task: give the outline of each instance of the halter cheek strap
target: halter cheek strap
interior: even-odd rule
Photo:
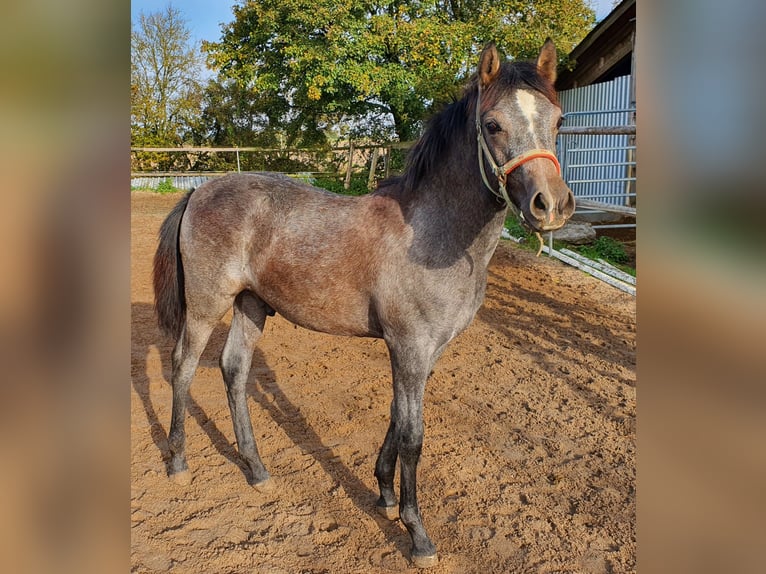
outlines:
[[[497,165],[483,135],[481,123],[481,86],[479,86],[475,112],[478,149],[478,155],[480,170],[484,184],[494,195],[500,199],[524,222],[523,212],[514,205],[509,196],[506,187],[507,176],[514,170],[528,161],[539,158],[547,159],[553,162],[559,174],[562,172],[556,155],[545,149],[533,149],[516,156],[501,166]],[[484,162],[485,157],[490,165],[493,173],[498,179],[498,188],[496,191],[490,184],[485,173]]]

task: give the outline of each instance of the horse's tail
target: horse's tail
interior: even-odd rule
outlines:
[[[186,316],[186,304],[184,292],[184,275],[179,246],[179,233],[181,221],[193,189],[183,197],[164,220],[159,233],[159,244],[154,257],[153,268],[153,282],[155,297],[155,308],[160,329],[167,335],[177,340],[183,328]]]

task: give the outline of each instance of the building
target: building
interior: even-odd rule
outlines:
[[[573,69],[560,72],[556,87],[560,91],[607,81],[623,76],[635,76],[635,61],[634,52],[636,28],[636,0],[624,0],[612,10],[610,14],[594,27],[592,31],[570,53],[569,58],[575,64]]]

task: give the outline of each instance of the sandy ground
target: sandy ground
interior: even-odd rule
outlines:
[[[439,551],[439,562],[429,573],[552,572],[606,573],[635,571],[635,460],[636,350],[635,299],[576,270],[502,242],[491,263],[486,301],[472,325],[447,348],[428,382],[425,401],[426,436],[419,472],[419,499],[426,526]],[[132,219],[131,572],[250,573],[371,573],[409,570],[409,537],[401,523],[384,520],[374,509],[377,492],[373,466],[387,427],[391,388],[387,351],[382,341],[328,336],[298,328],[278,316],[269,320],[255,355],[249,385],[249,408],[262,457],[277,486],[265,495],[249,486],[237,452],[224,388],[217,361],[226,333],[227,317],[213,335],[196,374],[187,422],[187,457],[194,479],[190,486],[178,486],[166,477],[167,433],[170,417],[169,355],[172,344],[160,336],[152,310],[151,263],[161,222],[180,196],[132,192]]]

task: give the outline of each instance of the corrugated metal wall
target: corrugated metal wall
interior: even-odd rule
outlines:
[[[577,198],[585,198],[616,205],[632,205],[635,194],[635,152],[634,137],[625,135],[568,135],[560,135],[557,143],[563,176]],[[563,126],[618,126],[633,125],[633,110],[631,106],[631,76],[622,76],[611,81],[559,92],[564,117]]]
[[[161,176],[139,177],[131,178],[131,189],[157,189],[158,185],[166,179],[170,179],[174,188],[186,191],[200,186],[205,182],[218,176]]]

